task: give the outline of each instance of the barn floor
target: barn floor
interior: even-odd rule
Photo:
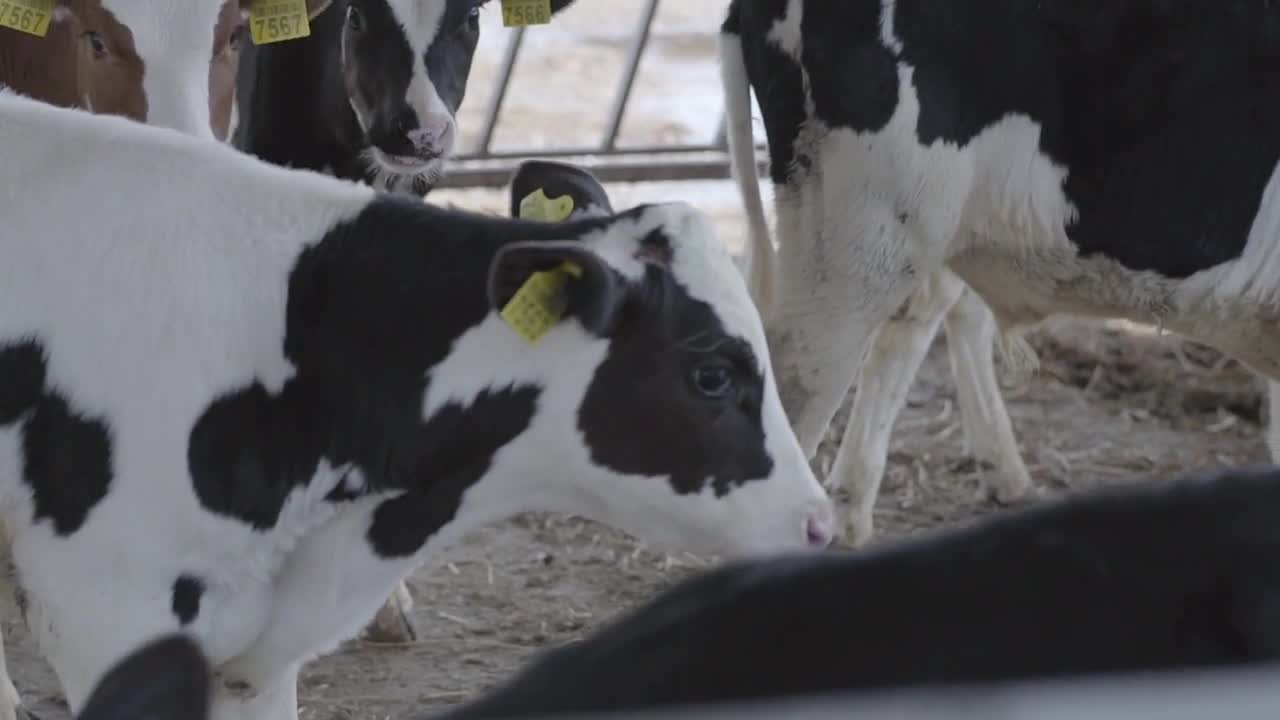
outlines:
[[[400,717],[460,702],[512,673],[531,653],[578,636],[706,563],[695,557],[660,558],[617,533],[579,519],[530,514],[471,535],[466,542],[411,577],[420,641],[398,647],[354,641],[306,668],[299,693],[304,720]],[[1262,384],[1233,362],[1221,365],[1217,353],[1143,328],[1063,322],[1030,335],[1042,362],[1037,376],[1005,394],[1022,452],[1038,487],[1051,493],[1176,474],[1195,469],[1266,460],[1262,431]],[[876,518],[884,539],[962,522],[996,508],[976,498],[980,470],[963,454],[944,337],[940,337],[921,370],[896,428]],[[572,9],[557,26],[538,30],[525,40],[531,69],[558,73],[545,95],[517,90],[511,106],[515,118],[498,135],[500,144],[566,144],[565,127],[594,136],[605,101],[546,102],[547,96],[580,98],[573,85],[597,77],[610,87],[627,37],[616,17],[638,1],[610,1]],[[712,132],[719,111],[712,29],[725,0],[682,0],[662,10],[653,44],[656,59],[642,73],[636,120],[623,128],[631,142],[696,141]],[[610,187],[618,206],[663,199],[688,199],[713,214],[725,241],[735,245],[742,235],[736,196],[727,182]],[[4,626],[10,671],[31,708],[45,720],[68,718],[51,672],[37,656],[21,623]],[[491,77],[503,42],[495,5],[484,20],[488,28],[464,122],[475,129],[485,103],[484,78]],[[474,190],[441,192],[432,200],[496,212],[506,211],[502,193]]]

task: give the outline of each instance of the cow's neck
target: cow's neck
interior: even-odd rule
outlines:
[[[290,284],[286,350],[299,372],[293,382],[312,389],[308,396],[324,399],[311,408],[298,404],[299,425],[310,424],[331,466],[360,468],[362,491],[408,490],[418,494],[455,496],[506,461],[496,456],[529,454],[525,462],[556,462],[524,444],[527,433],[574,420],[577,405],[603,355],[605,341],[588,336],[576,322],[564,322],[532,346],[491,311],[485,290],[491,260],[504,244],[524,240],[552,240],[577,236],[600,221],[567,224],[519,223],[477,215],[462,215],[413,201],[381,196],[363,213],[302,255]],[[563,438],[546,438],[544,446],[564,445]],[[351,488],[336,490],[340,498]]]

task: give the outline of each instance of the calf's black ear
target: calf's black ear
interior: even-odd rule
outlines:
[[[576,317],[587,331],[602,337],[609,336],[616,326],[627,291],[626,281],[598,255],[577,241],[553,241],[549,242],[518,242],[502,247],[491,262],[487,287],[489,303],[513,329],[531,342],[537,342],[543,332],[567,317]]]
[[[567,163],[538,160],[522,162],[513,175],[511,181],[510,213],[512,217],[555,221],[567,219],[571,215],[596,216],[611,215],[614,211],[608,195],[600,181],[587,170]]]
[[[574,0],[552,0],[551,5],[551,12],[554,14],[559,12],[572,4]]]
[[[76,720],[207,720],[209,713],[209,666],[203,654],[192,640],[180,635],[173,635],[151,642],[128,656],[109,671],[97,684]]]

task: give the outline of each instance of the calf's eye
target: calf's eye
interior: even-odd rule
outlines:
[[[85,31],[81,36],[87,40],[96,57],[100,58],[106,56],[108,51],[105,41],[100,34],[94,31]]]
[[[731,394],[734,389],[734,381],[731,373],[726,366],[715,364],[706,364],[694,369],[692,378],[695,387],[703,395],[713,398],[722,398]]]

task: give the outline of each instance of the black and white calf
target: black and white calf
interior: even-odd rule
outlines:
[[[225,146],[115,118],[65,110],[0,92],[0,372],[0,510],[32,634],[58,675],[73,713],[105,670],[146,639],[177,630],[197,639],[218,673],[214,717],[295,718],[296,674],[300,664],[361,629],[401,577],[471,528],[532,509],[592,517],[660,545],[726,555],[825,546],[830,539],[831,503],[810,470],[778,399],[760,321],[742,278],[705,217],[684,204],[641,206],[613,216],[560,223],[527,222],[442,209],[315,173],[272,166]],[[527,342],[498,313],[536,271],[554,280],[546,304],[565,313],[536,343]]]
[[[701,703],[762,700],[800,695],[1218,667],[1280,660],[1280,470],[1268,468],[1234,470],[1092,494],[990,518],[976,525],[860,552],[733,563],[687,581],[578,642],[541,654],[511,680],[480,699],[442,715],[440,720],[473,720],[635,710]]]
[[[997,466],[989,486],[1000,499],[1014,500],[1029,489],[992,369],[991,340],[999,323],[1004,347],[1034,363],[1029,347],[1012,334],[1054,313],[1146,321],[1217,347],[1271,380],[1280,379],[1280,188],[1280,4],[1245,0],[1211,5],[1143,0],[1108,2],[991,0],[979,3],[936,3],[925,0],[733,0],[722,33],[722,59],[736,166],[751,218],[751,285],[765,316],[785,404],[806,452],[812,456],[853,378],[858,375],[855,409],[831,474],[855,496],[850,529],[855,542],[871,536],[871,515],[894,415],[944,315],[967,436],[975,454]],[[775,262],[750,160],[749,87],[756,90],[768,139],[780,248]],[[1272,455],[1280,453],[1273,422]]]
[[[240,121],[233,143],[239,148],[275,164],[331,172],[338,177],[369,182],[381,190],[423,196],[437,183],[458,136],[455,116],[463,100],[480,31],[480,11],[490,0],[336,0],[313,21],[308,38],[243,49],[238,90]],[[556,0],[550,4],[554,13],[569,5],[572,0]]]

